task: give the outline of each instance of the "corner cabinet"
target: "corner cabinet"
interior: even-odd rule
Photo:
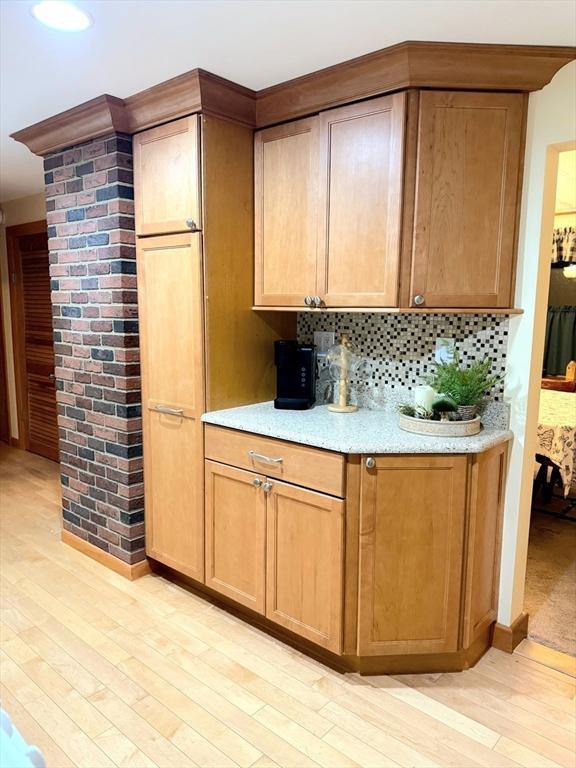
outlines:
[[[416,192],[411,285],[411,305],[427,307],[510,307],[512,302],[516,239],[516,221],[519,203],[523,121],[525,97],[521,94],[430,92],[420,93]]]
[[[458,650],[463,540],[466,506],[466,482],[467,460],[465,456],[423,456],[377,457],[374,468],[363,470],[361,484],[358,642],[358,655],[418,654],[454,652]]]
[[[336,308],[495,309],[512,307],[516,242],[524,136],[526,97],[519,93],[411,91],[368,100],[326,111],[314,116],[257,132],[255,136],[255,303],[257,307]]]

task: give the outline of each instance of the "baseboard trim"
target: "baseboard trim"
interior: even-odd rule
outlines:
[[[61,541],[87,556],[112,570],[122,576],[132,581],[137,579],[147,574],[151,573],[151,568],[147,559],[135,564],[129,564],[100,549],[94,545],[63,529],[61,535]]]
[[[509,626],[497,623],[494,627],[492,646],[508,653],[512,653],[517,646],[527,637],[528,629],[528,621],[529,617],[528,613],[524,612]]]

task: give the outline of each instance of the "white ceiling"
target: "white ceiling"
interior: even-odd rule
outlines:
[[[42,161],[8,137],[10,133],[106,92],[122,98],[197,66],[257,89],[406,40],[422,40],[552,45],[576,44],[576,3],[572,0],[80,0],[76,3],[92,14],[94,25],[84,33],[62,33],[41,26],[31,15],[32,0],[0,0],[0,201],[40,192],[43,186]]]

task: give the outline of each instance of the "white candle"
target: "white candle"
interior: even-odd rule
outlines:
[[[432,403],[436,400],[438,396],[434,389],[428,385],[415,387],[414,394],[414,399],[415,407],[423,410],[429,412],[432,410]]]

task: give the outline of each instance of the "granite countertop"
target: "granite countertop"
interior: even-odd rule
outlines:
[[[363,409],[351,414],[341,414],[330,412],[324,404],[305,411],[276,410],[271,401],[257,404],[210,412],[203,415],[203,422],[343,453],[362,454],[450,453],[454,454],[482,452],[512,438],[510,430],[486,426],[477,435],[470,437],[437,437],[414,434],[401,430],[398,425],[398,416],[396,412]]]

